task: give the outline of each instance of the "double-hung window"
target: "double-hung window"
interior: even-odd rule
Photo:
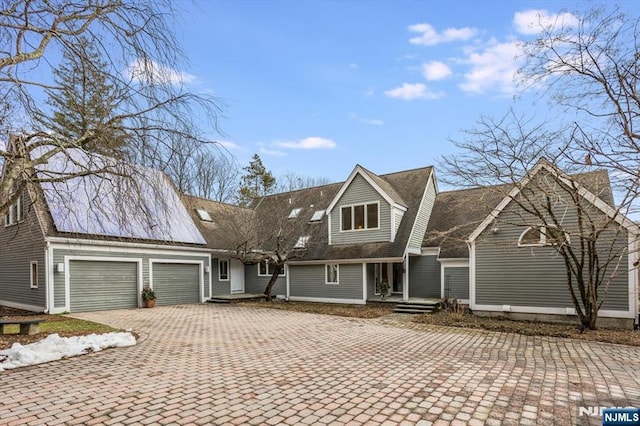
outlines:
[[[36,261],[31,261],[30,264],[30,288],[38,288],[39,281],[38,274],[38,262]]]
[[[22,196],[19,196],[14,203],[11,204],[5,216],[5,226],[13,225],[18,223],[23,219],[22,200]]]
[[[325,266],[325,283],[328,284],[339,284],[339,265],[337,264],[328,264],[326,265]]]
[[[225,259],[220,259],[218,265],[219,281],[228,281],[229,279],[229,260]]]
[[[275,270],[276,266],[270,263],[266,260],[262,260],[258,265],[258,276],[271,276]],[[278,268],[280,268],[279,275],[282,276],[285,274],[284,265],[282,265]]]

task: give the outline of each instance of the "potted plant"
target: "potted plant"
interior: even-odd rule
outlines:
[[[379,285],[380,295],[383,300],[388,294],[389,290],[389,284],[387,280],[382,280]]]
[[[145,307],[149,308],[153,308],[155,305],[156,300],[156,296],[154,290],[150,288],[147,287],[142,290],[142,298],[145,303]]]

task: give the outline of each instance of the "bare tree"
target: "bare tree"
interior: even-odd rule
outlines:
[[[444,159],[448,179],[458,185],[475,186],[498,185],[491,188],[508,196],[513,188],[521,190],[511,200],[512,210],[511,221],[520,226],[538,230],[564,261],[567,274],[567,288],[582,324],[586,327],[595,328],[599,309],[605,301],[609,284],[618,271],[626,267],[621,260],[628,250],[626,238],[619,223],[629,224],[624,217],[635,203],[640,175],[640,135],[637,129],[640,116],[640,98],[638,90],[638,78],[640,74],[640,17],[605,7],[594,7],[584,12],[576,13],[577,20],[550,23],[544,16],[540,16],[539,35],[534,40],[523,43],[526,63],[518,72],[524,87],[551,94],[551,108],[560,108],[559,117],[570,114],[576,120],[555,130],[550,123],[536,124],[511,112],[499,120],[481,118],[477,127],[466,132],[467,140],[453,141],[461,151]],[[544,173],[533,178],[527,173],[538,163],[540,156],[570,172],[592,171],[594,166],[612,170],[618,203],[615,208],[609,184],[589,190],[612,206],[613,214],[604,215],[587,200],[575,180],[561,173]]]
[[[295,206],[309,206],[309,191],[295,191],[287,193],[272,195],[258,199],[252,209],[237,207],[228,210],[229,214],[219,222],[224,229],[222,233],[232,242],[226,244],[230,247],[231,255],[246,264],[257,264],[261,262],[266,262],[270,265],[271,275],[264,291],[267,300],[271,300],[273,287],[284,270],[284,266],[288,261],[305,258],[319,243],[326,228],[317,224],[309,224],[310,216],[314,211],[308,208],[301,208]]]
[[[605,301],[610,284],[626,266],[622,261],[628,253],[628,242],[626,232],[620,223],[625,221],[619,208],[613,209],[613,199],[608,179],[598,180],[588,173],[572,178],[558,169],[555,164],[560,164],[572,171],[586,171],[586,167],[576,165],[566,153],[572,141],[570,135],[547,130],[544,125],[535,125],[512,112],[500,120],[482,118],[476,128],[466,131],[467,139],[453,142],[459,151],[443,159],[444,181],[458,186],[485,187],[487,191],[497,192],[497,196],[485,196],[486,200],[509,199],[508,207],[504,213],[494,216],[496,227],[501,224],[521,227],[523,242],[532,246],[545,245],[554,250],[565,265],[567,289],[582,325],[595,330],[599,311]],[[583,183],[593,195],[609,204],[613,212],[609,216],[594,206],[595,200],[582,190]],[[487,206],[475,205],[476,209],[491,212],[496,205]]]
[[[278,192],[294,191],[299,189],[303,189],[318,186],[329,184],[331,182],[329,178],[323,177],[315,177],[303,176],[292,172],[288,172],[276,179]]]
[[[225,203],[233,202],[238,192],[238,184],[239,172],[238,167],[234,159],[229,155],[221,151],[217,153],[209,149],[198,154],[194,160],[195,171],[193,193],[198,196]]]
[[[640,134],[638,121],[640,117],[640,15],[637,8],[635,14],[623,12],[616,8],[596,7],[577,14],[578,20],[575,25],[540,25],[541,34],[534,40],[523,45],[527,62],[520,71],[521,80],[529,88],[535,88],[552,95],[551,101],[552,109],[557,107],[577,118],[572,127],[572,149],[567,151],[575,164],[594,165],[623,172],[614,174],[622,178],[621,185],[625,189],[636,188],[640,175]]]
[[[119,144],[103,149],[103,154],[122,160],[128,159],[145,165],[162,163],[174,153],[170,143],[178,138],[199,142],[208,142],[202,135],[212,129],[199,129],[195,120],[209,120],[208,125],[215,128],[220,106],[215,99],[189,92],[184,83],[193,77],[182,71],[183,55],[171,25],[174,3],[167,0],[143,0],[132,2],[121,0],[64,0],[59,2],[8,0],[3,2],[0,16],[0,98],[9,108],[0,122],[0,132],[7,137],[12,133],[17,135],[5,149],[0,149],[4,170],[4,178],[0,185],[0,214],[5,213],[27,183],[41,181],[42,174],[52,157],[61,155],[73,162],[74,156],[68,153],[73,149],[88,150],[98,141],[113,134],[128,134],[126,148]],[[63,58],[74,63],[72,68],[98,75],[112,86],[110,111],[77,134],[67,135],[56,133],[56,118],[40,94],[45,90],[51,96],[58,96],[65,89],[47,77],[63,66]],[[60,181],[78,176],[115,171],[113,167],[95,167],[112,162],[89,161],[86,165],[77,164],[72,174],[49,169],[46,179]]]

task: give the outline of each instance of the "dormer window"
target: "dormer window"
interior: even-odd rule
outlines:
[[[362,204],[341,207],[341,230],[344,231],[358,230],[371,229],[375,229],[379,228],[379,202],[374,203]]]
[[[310,236],[302,236],[301,235],[294,246],[294,249],[302,249],[307,247],[308,242],[310,238]]]
[[[296,208],[292,209],[288,217],[288,218],[292,219],[293,218],[297,218],[299,215],[302,209],[303,208]]]
[[[325,210],[319,210],[315,211],[310,220],[310,222],[317,222],[321,221],[325,213]]]
[[[213,222],[213,221],[210,215],[207,211],[200,209],[196,209],[196,212],[200,220],[208,222]]]

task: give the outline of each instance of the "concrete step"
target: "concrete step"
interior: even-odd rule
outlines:
[[[428,310],[416,309],[400,308],[396,308],[393,313],[408,314],[419,314],[432,313],[432,311]]]
[[[397,306],[400,307],[410,308],[417,309],[433,309],[435,308],[435,304],[424,304],[404,303],[398,303]]]
[[[212,303],[227,304],[231,303],[231,300],[229,299],[225,299],[212,297],[207,300],[208,303]]]
[[[436,303],[418,303],[404,302],[402,303],[398,303],[393,311],[396,313],[419,314],[424,313],[432,313],[436,307]]]

